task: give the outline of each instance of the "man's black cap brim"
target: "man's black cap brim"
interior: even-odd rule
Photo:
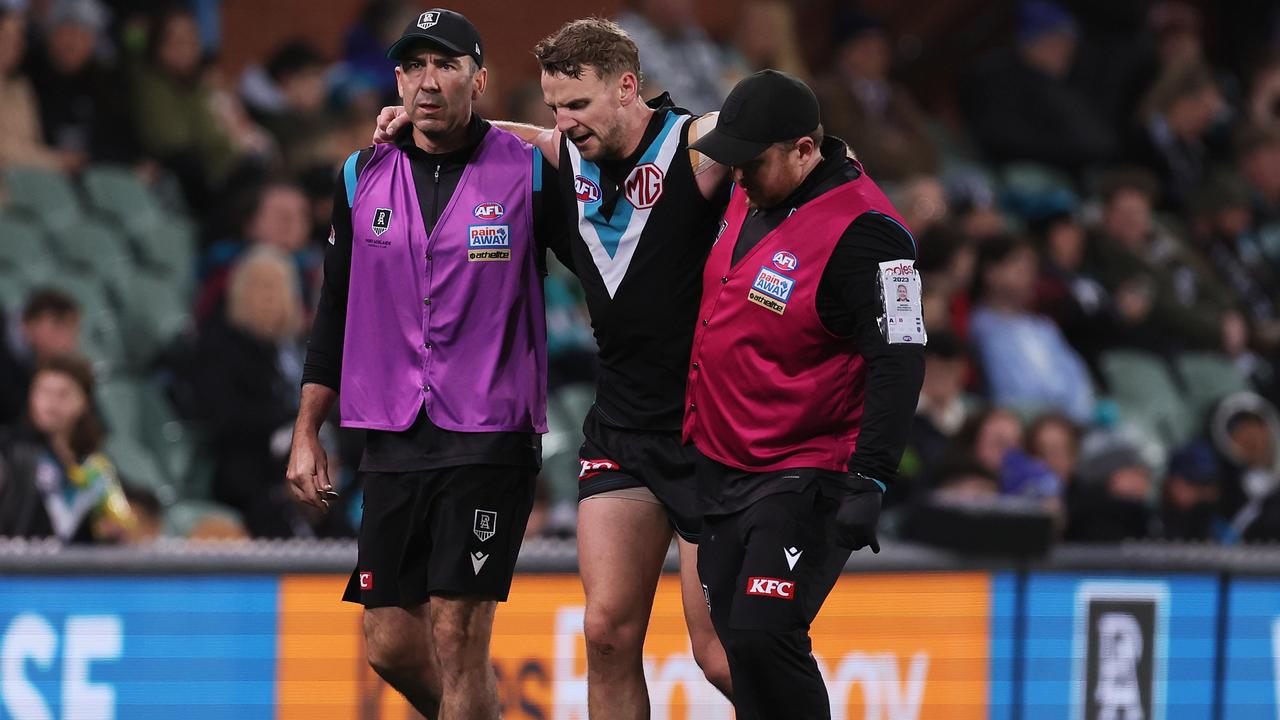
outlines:
[[[709,157],[720,164],[728,166],[739,166],[744,165],[757,157],[771,146],[770,142],[747,141],[727,135],[717,127],[691,145],[691,148]]]
[[[387,60],[400,61],[403,53],[412,46],[420,44],[443,51],[455,57],[472,56],[470,52],[459,48],[454,44],[428,34],[416,34],[404,35],[389,48],[386,54]]]

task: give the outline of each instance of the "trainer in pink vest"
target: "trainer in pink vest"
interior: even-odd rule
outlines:
[[[821,324],[815,303],[820,280],[839,239],[856,217],[871,210],[903,222],[875,183],[864,174],[802,205],[731,268],[733,250],[749,208],[745,194],[735,186],[725,215],[723,230],[706,263],[702,296],[687,385],[683,438],[708,457],[730,467],[759,472],[801,467],[844,471],[856,445],[862,412],[866,367],[852,340],[834,336]]]

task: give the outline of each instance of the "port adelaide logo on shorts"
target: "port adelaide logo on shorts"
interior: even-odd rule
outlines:
[[[784,313],[795,283],[793,279],[766,266],[761,267],[748,292],[749,300],[779,315]]]
[[[496,532],[497,511],[477,509],[475,510],[473,531],[477,538],[482,542],[489,540]]]

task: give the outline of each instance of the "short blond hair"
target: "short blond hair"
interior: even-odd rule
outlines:
[[[231,325],[264,340],[277,341],[298,337],[303,328],[303,307],[297,270],[290,257],[276,248],[261,245],[252,249],[239,260],[231,271],[227,294],[227,318]],[[253,293],[260,289],[253,282],[261,272],[271,272],[277,274],[278,282],[275,288],[281,292],[280,305],[273,314],[263,315],[251,300]]]
[[[549,36],[537,43],[533,52],[544,72],[580,78],[585,67],[592,67],[602,79],[615,77],[629,71],[639,79],[641,75],[638,49],[632,38],[616,23],[605,18],[591,17],[571,21]]]

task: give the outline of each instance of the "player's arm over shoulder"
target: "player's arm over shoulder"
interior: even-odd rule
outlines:
[[[503,130],[510,132],[538,149],[550,164],[552,168],[558,169],[559,155],[560,133],[557,129],[540,127],[536,125],[506,121],[493,121],[493,125]]]
[[[729,175],[729,168],[713,160],[704,154],[689,148],[689,159],[697,184],[704,197],[713,198]],[[688,142],[691,145],[715,128],[718,118],[718,112],[709,112],[690,121]]]

